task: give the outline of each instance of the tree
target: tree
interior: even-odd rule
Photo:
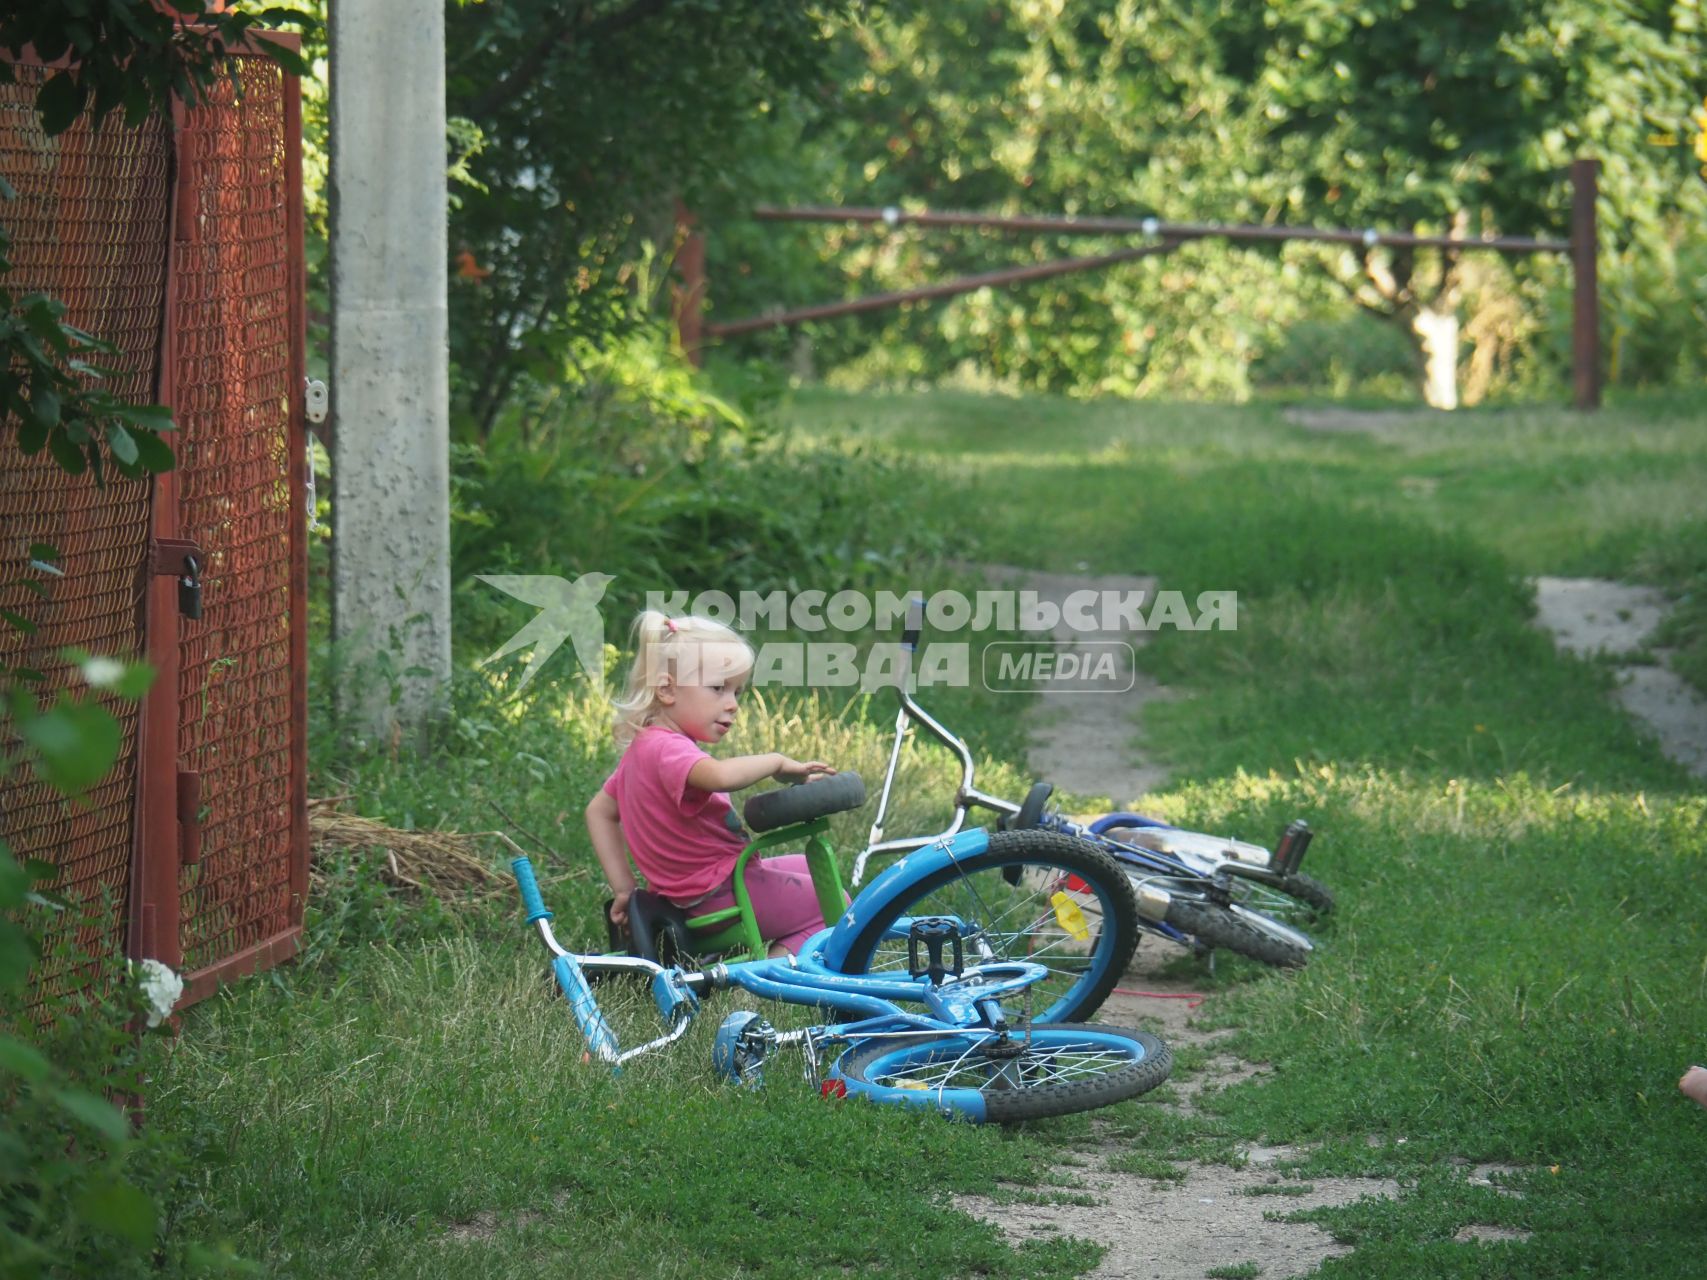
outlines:
[[[780,96],[813,85],[820,75],[833,23],[852,3],[730,5],[711,0],[635,0],[565,4],[557,0],[493,0],[447,11],[447,112],[463,121],[464,166],[478,185],[459,187],[451,215],[451,247],[458,263],[452,288],[453,430],[482,440],[519,389],[573,380],[577,344],[600,345],[630,322],[640,242],[671,246],[678,199],[695,206],[719,180],[741,171],[744,127]]]
[[[1693,132],[1685,122],[1700,101],[1701,37],[1695,6],[1630,0],[1357,0],[1270,0],[1265,4],[1098,5],[1076,0],[1041,6],[949,0],[868,22],[853,33],[861,58],[839,89],[845,160],[839,193],[858,204],[921,200],[943,207],[1146,215],[1177,221],[1289,223],[1443,232],[1564,235],[1569,199],[1562,168],[1579,152],[1601,157],[1603,245],[1615,252],[1658,250],[1672,217],[1707,214],[1707,189],[1694,177],[1688,148],[1654,146],[1652,134]],[[1326,286],[1401,327],[1418,352],[1453,366],[1454,304],[1464,286],[1466,263],[1381,247],[1369,252],[1311,250],[1274,257],[1201,251],[1028,295],[1047,304],[1056,333],[1012,323],[976,297],[943,314],[949,329],[980,323],[1012,364],[1059,358],[1061,319],[1141,383],[1150,373],[1141,358],[1194,303],[1182,288],[1156,288],[1163,276],[1235,298],[1254,328],[1285,324],[1289,312],[1276,294]],[[897,239],[865,260],[892,271],[885,283],[915,282],[897,263],[933,270],[973,256]],[[1102,318],[1077,316],[1073,298],[1093,298]],[[1316,285],[1295,278],[1306,264]]]
[[[1604,168],[1602,209],[1608,247],[1661,243],[1666,213],[1683,201],[1707,211],[1683,150],[1654,146],[1654,134],[1679,130],[1697,99],[1703,49],[1695,6],[1619,0],[1454,0],[1449,4],[1419,4],[1414,0],[1291,0],[1222,10],[1211,31],[1223,69],[1240,84],[1229,100],[1234,113],[1268,122],[1261,132],[1265,169],[1289,181],[1258,184],[1287,220],[1475,234],[1561,234],[1567,225],[1568,191],[1559,179],[1577,154],[1597,154]],[[1340,256],[1328,263],[1333,277],[1363,308],[1404,323],[1415,335],[1432,371],[1425,385],[1436,407],[1453,407],[1462,262],[1449,256],[1424,271],[1415,252],[1402,249]]]

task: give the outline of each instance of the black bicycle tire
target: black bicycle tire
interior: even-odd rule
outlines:
[[[922,898],[965,875],[1012,866],[1054,866],[1077,876],[1093,886],[1103,907],[1103,927],[1095,946],[1107,935],[1114,949],[1100,976],[1069,988],[1052,1005],[1037,1014],[1037,1022],[1070,1023],[1082,1021],[1098,1010],[1129,964],[1139,941],[1139,914],[1135,890],[1123,869],[1109,855],[1085,841],[1059,833],[1030,829],[990,834],[988,848],[918,882],[915,893],[894,898],[883,911],[866,920],[846,952],[842,970],[851,974],[868,973],[871,959],[886,930],[899,917],[916,914],[909,909]],[[1000,958],[1025,960],[1028,954]]]
[[[1076,1080],[1013,1088],[995,1088],[982,1092],[985,1120],[1004,1124],[1077,1113],[1106,1106],[1141,1095],[1163,1084],[1171,1074],[1172,1060],[1170,1048],[1153,1034],[1121,1027],[1067,1023],[1037,1024],[1030,1029],[1034,1044],[1043,1044],[1059,1035],[1070,1043],[1072,1036],[1086,1033],[1127,1040],[1140,1046],[1143,1054],[1108,1073]],[[962,1049],[970,1032],[962,1031],[901,1043],[880,1038],[848,1050],[839,1064],[842,1074],[878,1091],[885,1089],[880,1081],[873,1081],[864,1073],[871,1062],[902,1052],[927,1053],[939,1043],[947,1046],[945,1054],[956,1054],[956,1066],[969,1060]],[[882,1101],[912,1101],[892,1087]]]
[[[861,775],[850,770],[809,782],[770,790],[748,798],[742,809],[747,828],[756,833],[769,831],[860,807],[866,800],[866,792]]]
[[[1225,949],[1276,968],[1303,968],[1308,961],[1310,950],[1269,934],[1229,908],[1212,903],[1175,896],[1170,903],[1166,915],[1166,922],[1193,938],[1203,947]]]

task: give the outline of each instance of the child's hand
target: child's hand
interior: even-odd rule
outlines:
[[[784,756],[774,776],[787,781],[810,781],[816,777],[833,775],[836,771],[833,766],[820,761],[800,762]]]
[[[1679,1081],[1679,1088],[1685,1095],[1703,1106],[1707,1108],[1707,1067],[1692,1065]]]
[[[620,927],[626,924],[628,917],[626,908],[632,896],[633,889],[615,893],[609,909],[609,918],[614,925]]]

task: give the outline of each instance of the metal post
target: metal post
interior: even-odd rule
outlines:
[[[1598,304],[1597,259],[1597,221],[1598,159],[1580,158],[1573,162],[1570,170],[1573,193],[1571,243],[1571,258],[1574,276],[1573,303],[1573,354],[1575,406],[1583,410],[1596,410],[1601,404],[1601,362]]]
[[[156,959],[176,970],[183,961],[180,913],[180,826],[176,800],[180,755],[180,625],[175,578],[154,573],[154,543],[179,536],[178,470],[152,475],[149,538],[142,582],[145,653],[156,675],[140,706],[137,721],[135,833],[131,858],[130,917],[125,954],[132,959]],[[196,246],[198,224],[189,158],[184,149],[186,107],[176,96],[172,103],[172,183],[168,203],[166,251],[167,262],[156,390],[157,402],[176,406],[184,389],[178,385],[177,296],[181,262]],[[174,437],[175,450],[184,445]]]
[[[696,220],[691,211],[678,201],[675,214],[680,246],[675,259],[680,280],[673,292],[673,310],[681,349],[694,367],[702,367],[704,333],[703,310],[706,287],[704,235],[696,229]]]

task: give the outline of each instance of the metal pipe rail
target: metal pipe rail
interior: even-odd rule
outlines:
[[[751,216],[766,221],[837,222],[934,227],[976,227],[1037,234],[1116,236],[1142,235],[1167,241],[1218,238],[1240,241],[1274,241],[1297,240],[1350,244],[1370,248],[1380,246],[1458,249],[1491,249],[1507,252],[1571,252],[1572,241],[1501,235],[1477,239],[1373,230],[1246,224],[1171,223],[1154,218],[1096,217],[1041,215],[999,215],[951,211],[909,211],[898,208],[811,206],[792,207],[758,206]]]

